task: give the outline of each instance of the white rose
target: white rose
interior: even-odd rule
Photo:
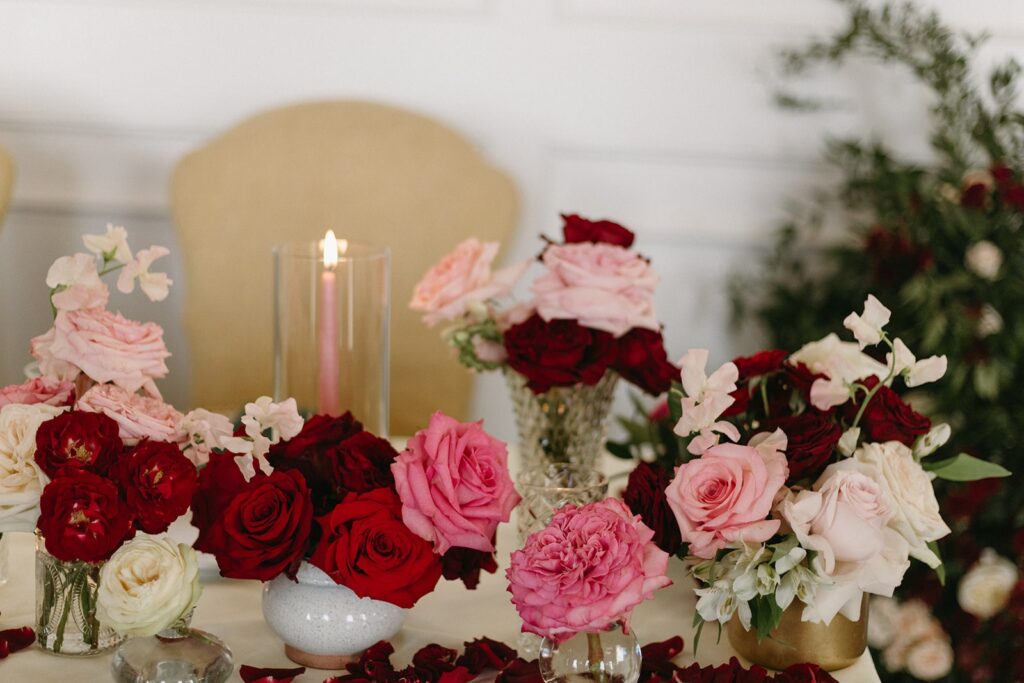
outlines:
[[[925,681],[932,681],[945,677],[951,670],[953,662],[953,651],[948,641],[942,638],[929,638],[915,644],[907,653],[905,663],[907,671],[916,678]]]
[[[965,253],[965,264],[968,269],[980,277],[991,281],[997,279],[1003,260],[1003,254],[999,247],[986,239],[972,244]]]
[[[199,569],[195,550],[184,544],[177,544],[165,538],[144,536],[136,538],[118,549],[101,569],[97,601],[97,616],[101,622],[122,634],[134,637],[154,635],[172,625],[193,608],[200,594]]]
[[[47,479],[34,461],[36,431],[40,425],[64,411],[64,407],[55,407],[42,404],[25,405],[21,404],[9,404],[0,409],[0,533],[8,531],[33,531],[39,514],[39,499]]]
[[[987,619],[999,613],[1006,605],[1010,595],[1019,578],[1018,569],[1012,561],[998,555],[991,549],[986,548],[983,552],[979,561],[963,576],[958,587],[958,601],[963,610],[981,619]]]
[[[986,337],[1001,332],[1004,327],[1004,322],[1002,316],[994,307],[989,304],[984,304],[981,309],[976,326],[976,330],[979,336]]]
[[[949,534],[951,530],[941,518],[931,479],[914,457],[908,447],[898,442],[866,443],[854,453],[854,460],[869,466],[878,473],[878,479],[883,485],[893,505],[895,514],[888,525],[906,539],[910,546],[910,555],[936,568],[941,561],[927,546],[928,542],[937,540]]]

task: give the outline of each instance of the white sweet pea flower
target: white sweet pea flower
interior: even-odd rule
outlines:
[[[95,260],[91,255],[82,253],[57,258],[47,272],[46,283],[49,288],[62,290],[53,294],[52,299],[53,306],[57,309],[66,311],[105,307],[109,297],[108,289],[99,276]]]
[[[105,262],[116,261],[128,264],[132,259],[132,254],[127,241],[127,232],[124,227],[108,224],[104,235],[83,235],[83,242],[86,248],[93,253],[103,258]]]
[[[137,253],[135,258],[124,266],[118,278],[117,289],[126,294],[134,292],[135,282],[138,278],[140,288],[151,301],[161,301],[167,297],[169,290],[169,286],[174,282],[164,273],[151,273],[149,269],[153,262],[170,253],[167,248],[160,246],[151,246],[150,248],[141,250]]]
[[[811,389],[811,403],[820,410],[828,410],[849,400],[851,393],[851,386],[854,382],[872,376],[881,380],[888,376],[888,367],[866,355],[856,343],[841,341],[836,334],[832,333],[819,340],[808,343],[790,357],[791,362],[804,364],[810,371],[826,376],[815,381]]]
[[[690,349],[680,361],[682,385],[687,396],[700,401],[708,394],[728,394],[737,390],[736,382],[739,376],[737,366],[731,362],[726,363],[712,373],[710,377],[706,375],[705,371],[709,353],[707,349]]]
[[[241,420],[249,437],[255,440],[260,436],[267,436],[270,444],[275,444],[282,440],[289,440],[300,432],[304,423],[297,410],[297,403],[293,397],[276,404],[269,396],[261,396],[253,402],[247,403],[245,407],[245,413]]]
[[[860,437],[861,429],[858,427],[852,427],[845,431],[840,438],[837,447],[841,454],[845,456],[851,456],[857,448],[857,443]]]
[[[748,445],[756,450],[765,458],[769,458],[778,452],[784,453],[788,445],[788,438],[782,429],[777,429],[773,432],[762,432],[755,435],[749,440]]]
[[[819,410],[827,411],[834,407],[844,404],[851,398],[851,389],[842,379],[828,379],[820,378],[815,380],[811,387],[810,398],[812,405]]]
[[[900,338],[895,338],[893,342],[894,351],[886,354],[886,362],[892,369],[893,374],[902,374],[912,368],[916,361],[916,357]]]
[[[951,427],[946,423],[942,423],[932,427],[928,433],[921,436],[915,441],[913,448],[913,454],[915,458],[919,459],[929,455],[942,446],[948,441],[951,435]]]
[[[940,356],[933,356],[916,362],[910,369],[905,378],[905,382],[906,386],[911,388],[936,381],[945,375],[947,368],[947,357],[944,355]]]
[[[738,378],[738,368],[729,361],[708,376],[704,374],[709,352],[705,349],[690,349],[681,360],[681,378],[686,397],[681,400],[681,417],[673,430],[680,436],[698,435],[688,444],[688,452],[698,455],[718,443],[718,434],[723,434],[735,442],[740,436],[736,427],[729,422],[717,420],[721,415],[736,400],[728,394],[735,391]]]
[[[224,441],[233,437],[233,426],[230,420],[225,416],[202,409],[195,409],[184,416],[180,424],[180,429],[187,436],[181,446],[184,454],[198,466],[205,465],[209,460],[209,455],[213,450],[226,448]]]
[[[867,346],[876,344],[881,341],[884,327],[890,321],[891,311],[887,308],[874,296],[869,294],[864,306],[864,310],[862,314],[851,313],[843,322],[844,326],[852,332],[857,340],[861,349]]]

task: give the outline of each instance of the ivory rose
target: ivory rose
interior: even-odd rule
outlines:
[[[201,592],[197,554],[189,546],[158,537],[138,537],[119,548],[101,568],[97,602],[97,617],[103,623],[121,634],[132,637],[152,636],[171,626],[194,607]]]
[[[959,583],[957,592],[958,602],[964,611],[980,619],[989,619],[1004,609],[1019,578],[1019,572],[1014,562],[998,555],[989,547],[982,552],[979,562],[969,569]]]
[[[655,590],[671,584],[666,572],[669,556],[652,542],[654,533],[618,499],[607,499],[581,507],[570,504],[558,510],[546,528],[531,535],[522,549],[514,552],[506,574],[512,599],[523,622],[522,630],[561,641],[581,632],[599,631],[619,621],[627,626],[633,609],[643,601],[652,598]]]
[[[71,382],[50,377],[37,377],[20,384],[8,386],[0,389],[0,407],[11,404],[44,404],[54,406],[63,406],[71,403],[74,386]]]
[[[535,308],[544,320],[575,319],[583,326],[608,332],[618,337],[637,327],[658,330],[659,326],[654,309],[654,290],[658,277],[647,260],[623,247],[602,243],[585,242],[549,246],[541,257],[547,271],[535,280],[532,286]]]
[[[427,428],[417,433],[391,466],[402,507],[402,520],[417,536],[434,543],[437,554],[443,554],[452,546],[487,552],[495,551],[493,540],[499,523],[508,521],[512,510],[521,500],[508,473],[506,444],[488,435],[479,422],[463,424],[437,411],[431,418]]]
[[[126,445],[133,445],[142,439],[148,438],[156,441],[183,442],[188,438],[181,428],[184,416],[168,404],[159,399],[130,392],[114,384],[98,384],[87,391],[76,404],[77,409],[91,412],[102,413],[115,420],[119,426],[119,435]]]
[[[481,304],[490,299],[507,295],[528,265],[528,261],[494,272],[490,269],[500,247],[499,242],[482,242],[472,237],[462,242],[450,253],[429,270],[415,287],[410,307],[424,313],[424,321],[429,325],[456,319],[469,311],[471,306]]]
[[[104,309],[59,311],[50,331],[32,340],[32,353],[39,360],[42,374],[74,379],[81,371],[97,383],[111,382],[131,393],[143,388],[150,394],[158,397],[159,393],[152,379],[165,377],[168,371],[164,360],[170,355],[164,343],[162,328],[154,323],[138,323]]]
[[[763,454],[753,447],[734,444],[721,444],[710,448],[699,458],[679,466],[666,491],[666,497],[679,525],[682,539],[690,544],[690,554],[705,559],[711,559],[718,550],[732,543],[762,543],[778,531],[781,521],[768,519],[775,497],[788,477],[786,457],[778,450],[764,449]]]
[[[39,502],[42,490],[48,480],[35,462],[36,432],[41,424],[63,412],[66,408],[40,404],[31,405],[13,404],[0,407],[0,533],[11,531],[33,531],[39,514]]]

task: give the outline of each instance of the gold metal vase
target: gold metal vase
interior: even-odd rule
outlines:
[[[838,613],[829,624],[806,622],[800,619],[805,605],[797,599],[783,612],[780,623],[767,637],[758,642],[756,629],[746,631],[735,615],[727,625],[727,632],[730,642],[737,653],[751,662],[775,670],[782,670],[794,664],[807,662],[816,664],[826,671],[833,671],[853,665],[861,656],[867,646],[868,600],[866,596],[862,599],[860,620],[852,621]]]

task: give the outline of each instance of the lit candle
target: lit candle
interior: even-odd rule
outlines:
[[[328,230],[323,241],[322,256],[323,270],[321,274],[318,320],[319,364],[318,399],[318,412],[322,414],[337,415],[339,399],[339,380],[335,272],[338,262],[338,242],[332,230]]]

